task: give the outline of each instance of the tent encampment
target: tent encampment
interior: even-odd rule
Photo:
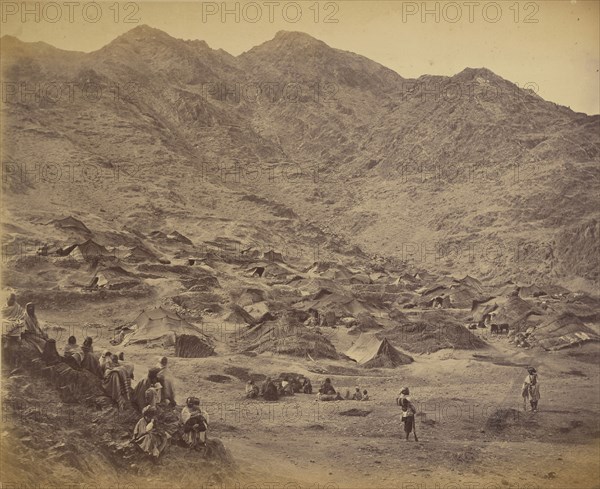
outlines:
[[[410,363],[414,361],[412,357],[401,352],[397,349],[384,337],[378,339],[375,335],[367,334],[362,334],[345,354],[360,365],[366,368],[376,368],[387,367],[391,368]]]
[[[176,342],[176,338],[181,335],[193,335],[202,339],[210,345],[211,343],[208,337],[203,332],[201,328],[190,323],[182,319],[177,313],[159,307],[154,309],[143,310],[134,321],[136,326],[135,330],[124,339],[124,345],[142,343],[160,343],[164,346],[174,346]]]

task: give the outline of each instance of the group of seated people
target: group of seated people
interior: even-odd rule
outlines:
[[[161,427],[162,409],[173,409],[176,405],[174,383],[169,371],[167,357],[160,357],[156,365],[148,370],[147,376],[132,387],[134,376],[134,365],[126,362],[123,351],[115,354],[108,350],[101,353],[94,352],[93,339],[87,336],[80,346],[75,336],[70,336],[64,348],[62,357],[57,351],[55,339],[49,337],[41,327],[35,314],[35,306],[30,301],[24,309],[19,305],[13,292],[8,298],[7,303],[2,309],[2,316],[5,322],[2,338],[3,358],[12,367],[19,367],[19,350],[23,347],[31,347],[48,366],[61,362],[78,371],[87,370],[96,376],[102,383],[102,388],[121,410],[130,405],[142,413],[142,418],[135,424],[132,440],[139,448],[156,460],[167,447],[172,435]],[[205,447],[209,420],[208,413],[200,408],[200,400],[196,397],[189,397],[180,413],[178,430],[182,443],[191,448],[198,449]]]
[[[359,386],[355,386],[355,392],[351,395],[348,389],[344,398],[340,392],[336,390],[333,386],[330,378],[326,378],[319,389],[317,396],[317,400],[323,401],[346,400],[368,401],[370,398],[367,390],[365,388],[362,392]]]
[[[271,377],[267,377],[260,387],[255,384],[254,380],[248,380],[246,387],[246,397],[250,399],[254,399],[261,396],[266,400],[278,400],[279,397],[286,396],[291,396],[298,393],[312,394],[312,385],[310,379],[303,377],[297,377],[283,376],[282,378],[274,380]]]
[[[246,398],[251,399],[255,399],[262,396],[266,400],[272,401],[277,400],[281,397],[298,393],[313,394],[312,385],[310,379],[303,377],[296,377],[284,376],[280,379],[274,380],[268,376],[263,383],[259,386],[252,380],[248,380],[246,387]],[[355,388],[355,392],[351,395],[347,389],[345,397],[332,386],[331,378],[326,378],[320,387],[317,396],[317,400],[327,401],[336,400],[346,400],[369,401],[370,397],[366,389],[361,390],[357,385]]]

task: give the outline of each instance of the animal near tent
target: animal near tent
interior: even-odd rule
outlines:
[[[362,334],[348,351],[345,355],[354,360],[360,365],[366,368],[388,367],[391,368],[411,363],[413,362],[413,358],[399,351],[384,337],[380,339],[374,335]]]
[[[163,346],[171,346],[175,345],[177,337],[183,335],[193,335],[205,340],[210,345],[210,341],[200,328],[183,320],[178,314],[159,307],[154,309],[145,310],[134,320],[137,327],[129,336],[124,339],[124,345],[140,343],[162,343]]]

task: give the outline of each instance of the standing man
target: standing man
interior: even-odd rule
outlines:
[[[412,403],[409,398],[410,393],[408,387],[406,387],[401,390],[399,397],[397,399],[397,404],[401,407],[402,411],[402,421],[404,424],[404,429],[406,436],[406,440],[408,441],[410,433],[413,432],[415,441],[418,442],[418,439],[416,433],[415,419],[416,409]]]
[[[538,402],[541,396],[540,397],[539,383],[536,369],[533,367],[527,367],[528,374],[525,378],[522,389],[522,395],[524,399],[524,405],[525,411],[527,410],[526,405],[527,398],[530,401],[531,407],[533,413],[537,413],[538,409]]]

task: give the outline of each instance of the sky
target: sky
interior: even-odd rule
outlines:
[[[270,39],[280,30],[305,32],[336,48],[361,54],[409,78],[430,74],[452,76],[467,67],[485,67],[520,86],[533,87],[543,98],[589,114],[600,114],[600,0],[489,1],[380,1],[376,0],[314,1],[286,1],[282,0],[197,2],[84,2],[51,2],[2,2],[1,34],[13,35],[24,41],[43,41],[63,49],[85,51],[96,50],[137,25],[146,24],[164,31],[176,38],[205,40],[212,48],[219,48],[236,55]]]

